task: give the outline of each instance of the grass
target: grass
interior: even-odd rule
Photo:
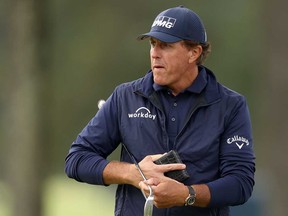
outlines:
[[[114,202],[115,187],[95,186],[77,182],[64,176],[58,176],[47,179],[43,193],[43,199],[44,203],[43,216],[77,216],[81,215],[90,216],[95,216],[99,215],[104,216],[110,216],[114,215],[114,208],[115,200]],[[0,182],[0,216],[12,216],[11,203],[11,194],[6,186]]]
[[[48,180],[46,188],[44,202],[46,204],[44,209],[45,215],[43,216],[77,216],[81,215],[90,216],[102,215],[105,216],[114,215],[114,190],[108,187],[100,186],[96,186],[80,183],[68,178],[62,177],[58,177]]]
[[[11,203],[11,194],[7,187],[2,183],[0,181],[0,216],[10,216],[11,214],[11,209],[10,205]]]

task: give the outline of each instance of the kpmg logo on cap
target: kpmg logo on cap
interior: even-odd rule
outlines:
[[[156,17],[156,18],[154,22],[153,21],[152,27],[158,26],[160,27],[164,27],[169,29],[173,27],[175,25],[176,21],[176,19],[174,18],[169,17],[165,16],[160,16]]]

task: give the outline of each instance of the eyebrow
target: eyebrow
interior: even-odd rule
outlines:
[[[149,39],[150,43],[154,42],[159,41],[160,44],[172,44],[174,43],[165,42],[155,38],[150,37],[150,41]]]

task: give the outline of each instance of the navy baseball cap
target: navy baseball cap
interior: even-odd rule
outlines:
[[[164,42],[171,43],[183,40],[188,40],[204,44],[207,42],[207,37],[205,28],[200,18],[196,13],[189,9],[182,6],[171,8],[162,12],[157,16],[152,25],[150,32],[141,35],[136,39],[142,40],[147,38],[152,37]]]

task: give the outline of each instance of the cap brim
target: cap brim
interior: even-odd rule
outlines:
[[[181,38],[177,37],[161,32],[151,32],[143,34],[136,38],[139,40],[143,40],[147,38],[152,37],[164,42],[168,43],[172,43],[177,42],[182,40]]]

